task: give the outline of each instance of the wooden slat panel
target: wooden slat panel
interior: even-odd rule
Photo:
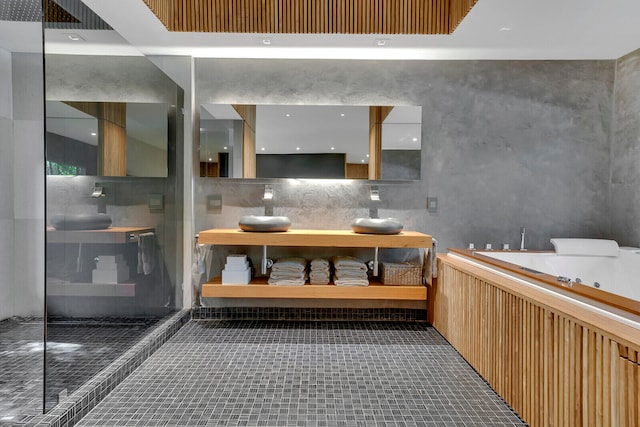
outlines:
[[[300,33],[317,34],[322,33],[345,34],[450,34],[459,24],[478,0],[142,0],[170,31],[226,32],[233,33]]]
[[[438,269],[438,283],[433,295],[433,325],[488,382],[505,401],[531,426],[638,426],[640,414],[640,367],[637,356],[640,349],[617,343],[615,336],[576,319],[556,309],[551,309],[533,300],[508,291],[482,276],[465,272],[440,259]]]

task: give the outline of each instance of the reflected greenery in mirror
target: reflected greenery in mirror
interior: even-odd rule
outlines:
[[[203,104],[200,109],[200,177],[264,178],[328,178],[406,180],[420,180],[421,116],[421,106],[383,106],[253,105]]]

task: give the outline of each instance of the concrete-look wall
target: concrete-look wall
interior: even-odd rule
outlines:
[[[2,154],[0,161],[0,184],[2,201],[0,209],[0,312],[0,319],[15,316],[42,316],[44,304],[44,154],[43,138],[44,132],[43,107],[42,64],[41,55],[0,51],[0,66],[3,76],[10,76],[0,83],[0,134],[2,140]]]
[[[612,237],[616,239],[621,245],[640,247],[640,49],[618,59],[616,69],[614,117],[615,129],[611,153],[611,201],[610,205]]]
[[[197,59],[195,73],[196,106],[205,103],[402,105],[422,105],[422,177],[420,181],[380,184],[379,216],[397,216],[407,228],[431,234],[438,239],[440,251],[474,242],[478,246],[488,243],[518,245],[520,226],[527,228],[527,247],[538,249],[550,248],[550,237],[608,237],[608,178],[615,61],[372,61]],[[370,183],[360,182],[349,184],[332,182],[282,181],[275,186],[273,214],[289,216],[296,228],[348,228],[352,217],[368,215],[370,205],[367,198]],[[235,180],[197,179],[194,191],[195,228],[235,227],[240,214],[264,212],[261,184]],[[208,194],[222,194],[222,213],[208,213],[204,206]],[[426,196],[438,197],[439,207],[437,213],[427,213]]]
[[[0,48],[0,75],[8,77],[0,80],[0,140],[2,145],[0,159],[0,196],[2,200],[0,204],[0,320],[15,316],[14,299],[14,220],[13,197],[13,154],[14,150],[13,135],[13,111],[12,68],[11,53]]]

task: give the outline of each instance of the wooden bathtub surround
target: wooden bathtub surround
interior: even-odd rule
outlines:
[[[505,401],[531,426],[638,426],[640,402],[640,366],[637,361],[640,348],[640,329],[575,304],[561,300],[538,289],[517,282],[450,256],[442,254],[438,256],[438,281],[433,292],[435,309],[433,325],[488,382]]]
[[[573,282],[569,287],[558,281],[555,276],[547,274],[537,274],[523,269],[517,265],[483,255],[476,250],[462,249],[449,249],[450,252],[465,256],[475,260],[490,264],[518,275],[526,277],[533,280],[542,282],[552,287],[561,289],[567,292],[573,293],[622,310],[629,313],[640,316],[640,302],[587,285]],[[545,251],[527,251],[530,252],[547,252]]]
[[[284,232],[247,232],[236,229],[213,229],[199,232],[198,243],[215,245],[310,247],[383,248],[430,248],[432,239],[430,235],[409,231],[394,235],[357,234],[349,230],[291,230]],[[372,281],[369,286],[352,286],[318,285],[286,286],[268,285],[265,278],[257,278],[248,285],[222,285],[220,277],[216,277],[202,286],[202,297],[235,298],[249,298],[336,299],[348,300],[359,299],[382,300],[402,300],[425,301],[427,296],[426,287],[420,283],[405,286],[385,285]]]

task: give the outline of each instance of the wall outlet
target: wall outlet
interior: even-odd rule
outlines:
[[[208,195],[207,198],[206,207],[208,212],[213,213],[221,213],[222,209],[222,196],[220,195]]]
[[[438,201],[437,197],[427,197],[427,211],[433,213],[437,212],[438,208]]]

